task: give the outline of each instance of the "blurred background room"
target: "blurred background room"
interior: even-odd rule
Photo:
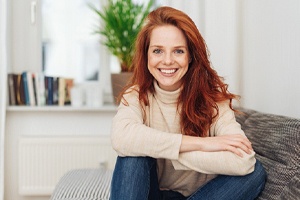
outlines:
[[[101,42],[104,37],[93,33],[100,22],[88,5],[90,4],[101,10],[108,0],[0,0],[0,200],[43,200],[49,198],[59,178],[67,171],[73,168],[100,167],[114,168],[115,152],[111,149],[109,140],[111,121],[117,109],[113,99],[110,73],[120,73],[120,65],[117,58],[111,54]],[[229,85],[229,90],[241,96],[240,102],[234,102],[239,106],[268,113],[300,118],[300,38],[300,0],[192,0],[188,1],[178,0],[155,0],[155,6],[168,5],[186,12],[194,21],[207,44],[212,65]],[[11,102],[9,95],[9,74],[21,75],[26,72],[36,76],[63,78],[72,80],[72,94],[77,96],[77,103],[72,104],[65,99],[62,104],[48,105],[47,102],[24,105]],[[148,0],[136,0],[136,2],[148,3]]]

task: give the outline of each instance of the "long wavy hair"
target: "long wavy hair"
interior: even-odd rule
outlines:
[[[181,130],[183,134],[187,135],[204,137],[208,135],[208,131],[210,126],[219,113],[217,103],[228,100],[230,108],[232,109],[232,99],[239,97],[227,91],[229,86],[223,82],[223,80],[211,66],[209,59],[207,47],[205,42],[196,26],[189,16],[179,10],[169,7],[160,7],[150,13],[146,19],[143,27],[137,37],[135,44],[135,53],[133,59],[132,67],[134,68],[133,77],[121,95],[122,96],[129,87],[138,86],[139,98],[142,107],[149,106],[148,93],[154,93],[154,87],[153,82],[154,78],[147,68],[148,58],[148,50],[150,42],[150,37],[153,30],[159,26],[172,25],[180,29],[185,36],[191,59],[187,73],[183,77],[183,84],[181,92],[178,98],[177,108],[180,108],[180,116]]]

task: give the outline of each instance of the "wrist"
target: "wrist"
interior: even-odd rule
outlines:
[[[200,146],[201,138],[199,137],[197,137],[184,135],[182,136],[182,140],[180,148],[180,153],[185,152],[195,151],[200,150],[200,148],[201,144]]]

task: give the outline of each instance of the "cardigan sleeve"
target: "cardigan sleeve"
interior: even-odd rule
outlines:
[[[176,170],[193,170],[197,171],[201,173],[212,174],[239,175],[245,175],[250,173],[254,170],[254,166],[256,161],[254,156],[255,152],[248,154],[243,151],[239,149],[242,153],[244,157],[240,157],[233,153],[228,151],[210,152],[196,151],[180,153],[178,160],[172,160],[172,164]],[[240,124],[236,122],[235,116],[233,111],[229,107],[228,102],[224,102],[226,103],[218,104],[219,110],[219,114],[215,122],[211,125],[210,132],[211,137],[228,134],[241,134],[245,135],[241,128]]]
[[[119,156],[149,156],[155,158],[175,159],[176,160],[178,159],[182,136],[181,134],[177,134],[160,131],[149,127],[144,124],[143,119],[143,111],[140,105],[138,97],[138,92],[134,90],[124,95],[127,105],[120,103],[118,108],[117,113],[113,119],[112,125],[111,140],[112,146]]]

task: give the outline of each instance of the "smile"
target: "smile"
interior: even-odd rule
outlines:
[[[171,74],[175,73],[178,69],[159,69],[162,73],[169,74]]]

